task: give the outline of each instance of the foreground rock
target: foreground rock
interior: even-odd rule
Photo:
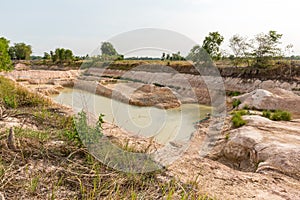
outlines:
[[[237,97],[234,97],[234,99],[238,99],[241,101],[241,105],[239,105],[240,110],[246,106],[247,107],[254,108],[262,110],[284,110],[289,111],[293,113],[299,114],[300,112],[300,96],[297,95],[290,91],[289,91],[282,89],[279,88],[275,89],[271,89],[267,90],[259,89],[253,91]]]
[[[244,116],[244,118],[247,122],[247,125],[238,129],[232,130],[227,133],[226,139],[215,148],[215,152],[212,156],[219,161],[235,169],[252,172],[261,172],[276,171],[296,179],[300,180],[300,120],[295,120],[291,122],[275,122],[259,116]]]
[[[291,122],[274,122],[259,116],[243,116],[248,123],[246,126],[231,131],[229,118],[224,129],[220,134],[213,150],[204,158],[199,155],[205,139],[209,130],[209,124],[199,124],[200,128],[191,140],[189,149],[176,161],[168,167],[171,174],[179,177],[183,182],[195,181],[200,185],[204,192],[219,199],[263,199],[267,200],[272,199],[298,199],[300,195],[300,161],[299,157],[300,153],[300,120],[296,120]]]

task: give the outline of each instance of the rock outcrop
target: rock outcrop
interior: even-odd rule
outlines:
[[[233,98],[234,99],[238,99],[242,102],[239,106],[240,109],[244,108],[245,106],[250,108],[254,108],[262,110],[283,110],[298,114],[300,113],[300,96],[297,95],[290,91],[285,90],[283,89],[278,88],[274,89],[271,89],[267,90],[259,89],[253,91]]]
[[[76,70],[62,71],[38,70],[26,70],[18,71],[14,71],[5,73],[3,72],[0,74],[7,76],[16,81],[19,82],[29,88],[31,88],[37,91],[46,95],[51,95],[61,93],[59,91],[65,87],[71,87],[74,85],[74,81],[79,77],[80,71]]]
[[[211,157],[235,169],[244,171],[260,173],[277,172],[284,174],[296,179],[300,180],[300,120],[296,120],[289,122],[275,122],[263,117],[252,115],[254,116],[244,116],[243,118],[247,121],[247,125],[237,129],[232,130],[226,133],[226,138],[219,144],[217,144]]]

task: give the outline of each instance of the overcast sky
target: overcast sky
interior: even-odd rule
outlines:
[[[158,28],[171,30],[182,34],[201,44],[208,32],[219,31],[225,38],[223,49],[227,48],[229,38],[236,33],[250,38],[259,33],[271,30],[275,30],[284,35],[282,41],[285,46],[291,43],[294,45],[295,54],[300,54],[299,16],[300,2],[295,0],[254,0],[250,1],[236,0],[105,0],[50,0],[46,1],[40,0],[0,0],[0,37],[3,36],[9,39],[11,43],[22,42],[32,45],[34,54],[39,55],[59,47],[69,48],[73,50],[76,55],[86,55],[96,49],[102,41],[108,40],[112,37],[121,33],[142,28]]]

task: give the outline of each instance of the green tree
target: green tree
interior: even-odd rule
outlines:
[[[70,49],[58,48],[53,52],[54,51],[50,51],[50,56],[53,62],[61,62],[59,63],[66,62],[70,62],[74,60],[75,59],[73,53]]]
[[[166,56],[165,52],[162,53],[161,61],[164,61]]]
[[[211,62],[211,59],[209,55],[205,49],[204,49],[199,45],[195,45],[190,51],[190,52],[186,58],[188,60],[190,60],[196,63],[197,64],[206,63]]]
[[[46,60],[50,60],[51,58],[50,54],[46,52],[44,52],[44,54],[43,59]]]
[[[202,48],[207,51],[207,53],[213,58],[211,59],[217,60],[221,58],[220,46],[224,40],[224,37],[219,34],[221,33],[217,32],[210,32],[208,36],[206,37],[205,38],[202,45]]]
[[[25,43],[15,43],[14,46],[10,47],[9,52],[9,53],[11,57],[11,58],[19,60],[29,60],[30,58],[31,53],[32,55],[32,49],[30,45],[26,45]]]
[[[248,67],[249,65],[249,61],[248,56],[249,58],[250,54],[249,50],[251,47],[250,43],[247,40],[247,38],[237,35],[235,35],[231,38],[230,39],[230,43],[229,47],[230,47],[234,55],[233,62],[233,63],[236,67],[239,63],[243,62],[244,59],[247,59]]]
[[[9,50],[9,40],[8,40],[3,37],[1,37],[0,40],[0,71],[5,70],[5,71],[12,70],[13,68],[11,61],[11,59],[8,52]]]
[[[118,54],[114,47],[113,46],[110,42],[103,42],[101,46],[102,55],[115,56],[119,55]]]
[[[256,35],[255,39],[253,41],[254,45],[253,54],[255,56],[256,62],[256,66],[264,66],[268,65],[269,58],[281,56],[281,49],[277,46],[281,43],[280,40],[282,38],[282,34],[279,34],[275,31],[270,30],[267,34],[263,33]]]
[[[73,53],[70,49],[66,49],[65,52],[64,57],[65,55],[64,60],[69,62],[73,60],[74,58]]]

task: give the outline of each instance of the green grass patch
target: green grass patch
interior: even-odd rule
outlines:
[[[16,83],[11,80],[8,79],[1,76],[0,77],[0,101],[4,103],[7,108],[29,107],[40,106],[50,105],[50,101],[46,99],[35,93],[27,92],[29,91],[25,88],[16,84]]]
[[[238,99],[234,99],[232,103],[233,108],[237,108],[241,103],[242,102]]]
[[[48,131],[43,131],[27,129],[17,128],[14,129],[15,132],[15,136],[18,138],[24,138],[35,139],[41,141],[47,141],[50,137],[50,135]]]
[[[286,111],[277,110],[273,112],[268,110],[267,111],[263,111],[263,112],[262,116],[274,121],[291,121],[292,117],[291,113]]]
[[[238,128],[243,126],[246,125],[247,122],[244,120],[242,118],[243,115],[248,115],[249,113],[249,111],[245,110],[238,110],[240,111],[236,111],[232,113],[233,117],[232,115],[232,123],[235,128]]]
[[[228,91],[227,94],[227,96],[232,97],[238,96],[241,95],[241,92],[235,91]]]

